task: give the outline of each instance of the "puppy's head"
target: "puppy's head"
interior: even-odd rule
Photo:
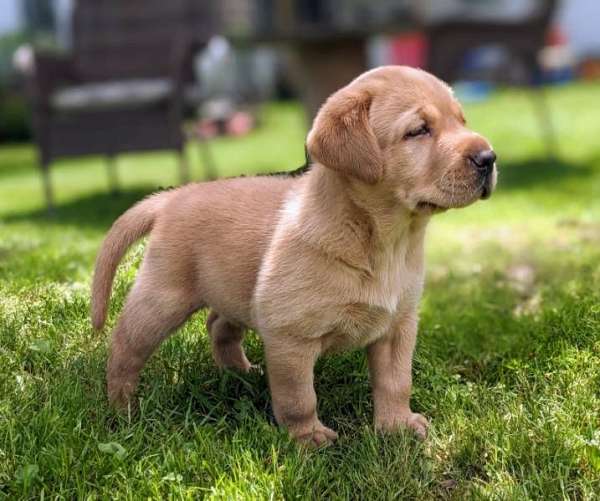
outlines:
[[[307,139],[308,152],[313,160],[349,177],[355,182],[378,187],[393,195],[396,201],[411,211],[419,213],[429,213],[451,208],[466,206],[481,198],[488,198],[496,185],[495,153],[487,140],[468,128],[460,105],[447,85],[427,72],[407,67],[389,66],[367,72],[331,96],[320,109]]]

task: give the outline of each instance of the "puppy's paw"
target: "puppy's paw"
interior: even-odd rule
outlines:
[[[245,360],[219,360],[215,362],[215,363],[219,369],[226,370],[232,370],[237,371],[243,373],[247,373],[251,371],[254,367],[249,361]]]
[[[417,413],[411,413],[406,420],[404,424],[407,428],[411,429],[420,439],[424,440],[427,436],[429,424],[428,420],[422,415]]]
[[[109,381],[107,387],[107,391],[109,403],[116,411],[122,414],[135,413],[138,411],[138,402],[133,396],[138,382]]]
[[[309,433],[303,432],[291,433],[294,439],[304,446],[313,447],[321,447],[331,445],[338,437],[338,433],[318,422]]]
[[[238,371],[244,373],[248,373],[256,367],[248,360],[242,347],[238,342],[232,345],[225,345],[213,347],[213,357],[217,366],[221,369],[229,369]]]
[[[423,415],[417,413],[409,412],[392,418],[380,419],[376,419],[375,424],[375,429],[386,432],[394,432],[402,428],[409,429],[415,433],[417,437],[423,440],[427,437],[429,422]]]

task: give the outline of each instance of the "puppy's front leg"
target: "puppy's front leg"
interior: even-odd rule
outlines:
[[[374,405],[374,423],[377,430],[394,431],[401,427],[407,427],[411,429],[421,438],[426,438],[428,422],[424,416],[412,412],[410,408],[410,398],[412,382],[412,359],[417,333],[417,315],[415,311],[396,320],[392,330],[385,336],[368,347],[368,359],[373,391]]]
[[[312,445],[320,446],[331,442],[337,438],[337,433],[323,425],[317,417],[317,400],[313,384],[313,371],[316,360],[320,352],[320,343],[313,340],[300,339],[285,335],[277,336],[263,336],[269,382],[275,417],[278,423],[287,428],[291,436],[300,441]]]

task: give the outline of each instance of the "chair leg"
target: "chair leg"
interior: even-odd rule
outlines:
[[[117,159],[115,155],[108,155],[106,158],[106,168],[109,187],[111,194],[118,194],[120,190],[119,185],[118,173],[117,168]]]
[[[197,142],[199,151],[205,171],[206,179],[209,180],[214,180],[218,177],[215,165],[214,158],[210,149],[208,142],[205,138],[198,137]]]
[[[190,179],[189,164],[186,157],[185,153],[185,149],[183,149],[178,152],[178,159],[180,179],[180,184],[186,184]]]
[[[558,147],[557,138],[546,96],[544,89],[541,86],[536,88],[530,93],[535,110],[541,129],[544,142],[545,142],[547,155],[550,160],[555,160],[558,155]]]
[[[54,201],[53,192],[50,174],[50,165],[48,162],[44,162],[41,167],[42,173],[42,178],[44,194],[46,205],[47,213],[50,215],[54,214],[55,207],[54,206]]]

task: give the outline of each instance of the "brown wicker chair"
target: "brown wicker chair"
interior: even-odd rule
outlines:
[[[48,208],[52,209],[53,199],[49,170],[51,162],[56,158],[95,154],[107,155],[111,184],[116,188],[116,180],[112,158],[119,153],[152,150],[175,150],[179,156],[181,182],[188,180],[188,170],[183,152],[184,140],[182,124],[186,101],[186,86],[193,81],[192,56],[208,39],[211,32],[211,16],[207,9],[208,2],[184,0],[77,0],[73,17],[73,51],[67,56],[38,53],[35,58],[35,72],[28,85],[32,105],[35,139],[38,146]]]

